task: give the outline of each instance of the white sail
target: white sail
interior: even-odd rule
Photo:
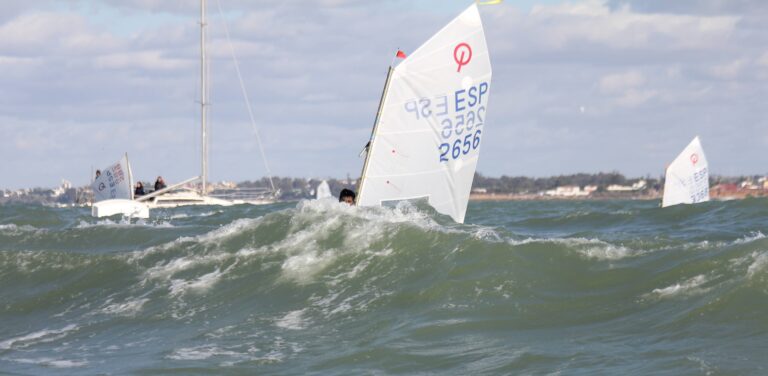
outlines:
[[[457,222],[463,223],[484,132],[484,124],[491,83],[491,66],[482,23],[477,5],[473,4],[407,58],[393,70],[383,101],[382,112],[374,129],[358,194],[358,206],[376,206],[388,201],[424,198],[439,212],[450,216]]]
[[[333,196],[331,192],[330,187],[327,181],[325,180],[324,180],[318,185],[316,195],[316,199],[320,200],[321,199],[325,199],[333,197]]]
[[[124,199],[131,200],[133,197],[131,169],[126,154],[118,162],[108,167],[101,170],[101,175],[95,179],[91,186],[94,194],[94,202],[111,199]]]
[[[662,207],[680,204],[688,204],[709,201],[709,179],[708,164],[702,147],[699,138],[695,137],[676,159],[667,167]]]

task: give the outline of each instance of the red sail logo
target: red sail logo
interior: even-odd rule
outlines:
[[[457,72],[461,72],[462,67],[470,62],[472,58],[472,48],[466,43],[460,43],[455,47],[454,52],[454,59],[458,66]]]

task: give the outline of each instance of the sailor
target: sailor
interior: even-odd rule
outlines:
[[[154,185],[154,190],[157,191],[166,188],[166,185],[162,177],[163,176],[158,176],[156,181]]]
[[[144,187],[142,182],[137,182],[135,188],[134,196],[136,196],[136,197],[145,195]]]
[[[349,205],[353,205],[355,204],[356,196],[355,192],[351,190],[347,189],[343,189],[340,193],[339,198],[339,202],[343,202]]]
[[[96,170],[95,175],[95,179],[98,179],[100,177],[101,173],[101,171],[100,170]]]

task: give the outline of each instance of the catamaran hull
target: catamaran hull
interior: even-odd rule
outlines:
[[[186,206],[203,206],[207,205],[216,206],[229,206],[233,205],[233,202],[226,200],[218,199],[214,197],[206,196],[201,195],[195,192],[189,192],[167,193],[156,197],[149,201],[147,201],[147,205],[151,208],[172,208]]]
[[[183,191],[163,194],[146,201],[146,205],[150,208],[173,208],[187,206],[229,206],[241,204],[260,205],[274,204],[274,200],[266,199],[238,199],[230,200],[209,196],[204,196],[194,191]]]

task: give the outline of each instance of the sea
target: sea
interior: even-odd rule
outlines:
[[[304,201],[263,206],[191,207],[152,211],[150,219],[92,218],[88,208],[55,208],[36,205],[0,205],[0,374],[17,375],[520,375],[768,375],[768,199],[747,199],[659,208],[659,201],[566,201],[470,202],[465,224],[457,224],[420,202],[380,208],[355,208],[332,201]]]

